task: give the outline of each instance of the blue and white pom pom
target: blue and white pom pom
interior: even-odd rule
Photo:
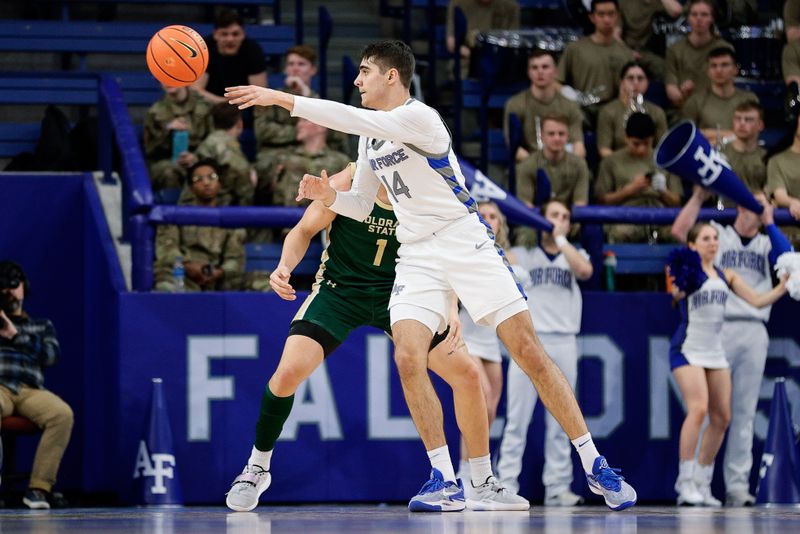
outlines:
[[[706,280],[707,276],[703,270],[699,254],[685,246],[671,250],[667,262],[670,270],[670,274],[674,279],[674,283],[679,289],[687,294],[690,294],[699,289]]]
[[[774,267],[777,273],[778,277],[782,277],[788,274],[789,278],[786,283],[787,290],[792,299],[796,300],[800,300],[800,253],[794,252],[785,252],[778,257]]]

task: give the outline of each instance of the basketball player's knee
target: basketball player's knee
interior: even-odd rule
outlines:
[[[401,377],[414,376],[426,372],[427,367],[426,362],[426,355],[419,354],[416,351],[404,349],[397,347],[395,351],[394,357],[398,372]]]
[[[270,380],[270,389],[274,395],[282,397],[292,395],[296,390],[300,383],[307,377],[307,373],[299,366],[290,364],[279,366]]]

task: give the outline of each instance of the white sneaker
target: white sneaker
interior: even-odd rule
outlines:
[[[694,481],[690,479],[688,480],[680,480],[676,482],[675,489],[678,493],[677,502],[678,506],[702,506],[704,501],[703,495],[699,491]]]
[[[525,511],[529,509],[530,505],[528,501],[522,497],[509,491],[499,484],[498,480],[493,476],[489,476],[485,483],[477,487],[473,487],[470,493],[470,497],[467,497],[466,504],[467,509],[477,511]],[[473,485],[470,481],[469,486]]]
[[[693,480],[698,491],[703,498],[702,505],[710,507],[721,507],[722,505],[721,501],[715,498],[711,491],[711,484],[713,476],[713,464],[706,466],[697,463],[693,476]]]
[[[714,497],[711,491],[710,485],[699,485],[695,484],[699,492],[703,499],[702,505],[709,507],[722,507],[722,502]]]
[[[745,490],[743,491],[737,491],[728,493],[726,497],[725,506],[728,507],[736,507],[753,506],[755,503],[755,497],[751,494]]]
[[[227,506],[232,510],[244,512],[253,510],[258,504],[260,496],[269,486],[271,482],[271,474],[259,466],[247,464],[240,475],[236,477],[232,484],[231,488],[227,494],[226,501]]]
[[[550,495],[546,495],[544,502],[544,506],[568,507],[583,504],[584,498],[568,490],[559,493]]]

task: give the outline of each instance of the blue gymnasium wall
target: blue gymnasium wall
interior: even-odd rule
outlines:
[[[179,475],[186,502],[220,502],[231,481],[241,469],[250,451],[262,390],[279,359],[286,329],[302,298],[290,304],[273,295],[168,295],[124,294],[120,303],[120,457],[118,476],[129,480],[146,419],[152,376],[163,377]],[[289,421],[273,458],[273,480],[268,499],[275,502],[312,501],[403,501],[416,492],[429,470],[425,453],[410,423],[385,336],[363,328],[350,337],[297,396],[293,416],[306,421],[298,426]],[[670,500],[677,467],[677,438],[683,412],[675,394],[671,392],[666,346],[678,319],[667,295],[588,293],[585,302],[579,396],[600,449],[636,485],[642,500]],[[768,377],[790,373],[800,384],[800,337],[795,326],[799,303],[784,300],[776,307],[770,328],[773,340]],[[537,411],[522,481],[522,494],[541,499],[542,416]],[[455,455],[457,438],[449,393],[439,384],[446,415],[448,440]],[[757,428],[765,434],[768,402],[763,402]],[[573,485],[577,492],[587,494],[584,482]],[[766,380],[764,397],[768,399],[772,382]]]
[[[248,455],[264,383],[278,362],[288,324],[301,302],[287,303],[272,295],[242,294],[175,295],[126,293],[91,177],[80,175],[0,175],[0,256],[20,260],[32,280],[33,292],[25,307],[34,315],[52,318],[62,345],[62,360],[46,373],[46,385],[69,402],[76,414],[75,429],[59,475],[60,489],[125,493],[131,488],[137,445],[144,432],[153,376],[163,377],[180,480],[187,503],[219,502]],[[347,341],[304,388],[275,455],[270,501],[403,501],[413,494],[427,475],[427,460],[406,411],[386,336],[362,328]],[[642,500],[670,500],[677,466],[677,437],[683,411],[670,385],[665,349],[678,317],[665,295],[587,293],[585,299],[578,395],[602,451],[637,485]],[[797,398],[800,379],[800,334],[797,329],[798,303],[785,299],[776,306],[769,327],[772,341],[756,426],[757,434],[765,435],[773,377],[790,375],[789,392]],[[523,495],[541,499],[543,412],[538,408],[531,427],[521,482]],[[455,456],[457,439],[450,392],[437,380],[445,409],[448,441]],[[30,462],[36,440],[25,439],[19,463]],[[575,491],[587,494],[576,470]],[[755,457],[757,465],[762,444],[756,443]],[[721,495],[719,472],[714,483]]]
[[[106,472],[114,454],[105,437],[116,429],[108,424],[115,419],[114,390],[117,320],[115,299],[124,286],[100,202],[90,174],[61,174],[51,175],[2,173],[0,178],[0,258],[14,259],[23,266],[31,282],[32,291],[24,306],[31,316],[49,318],[54,323],[61,346],[61,359],[55,366],[45,371],[45,386],[63,398],[73,409],[75,416],[74,430],[59,473],[59,488],[66,490],[107,490],[114,487],[113,481]],[[38,437],[21,439],[18,457],[19,467],[27,469],[31,462]]]

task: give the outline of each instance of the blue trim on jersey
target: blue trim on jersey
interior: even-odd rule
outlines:
[[[468,190],[460,185],[451,166],[450,168],[449,153],[448,156],[438,158],[430,157],[426,157],[430,167],[446,180],[446,182],[458,200],[468,209],[468,213],[474,212],[478,217],[480,222],[486,227],[488,236],[494,243],[496,251],[503,261],[514,281],[522,297],[527,301],[527,296],[509,263],[503,250],[496,241],[496,237],[490,226],[481,216],[477,209],[476,202],[471,196]]]

